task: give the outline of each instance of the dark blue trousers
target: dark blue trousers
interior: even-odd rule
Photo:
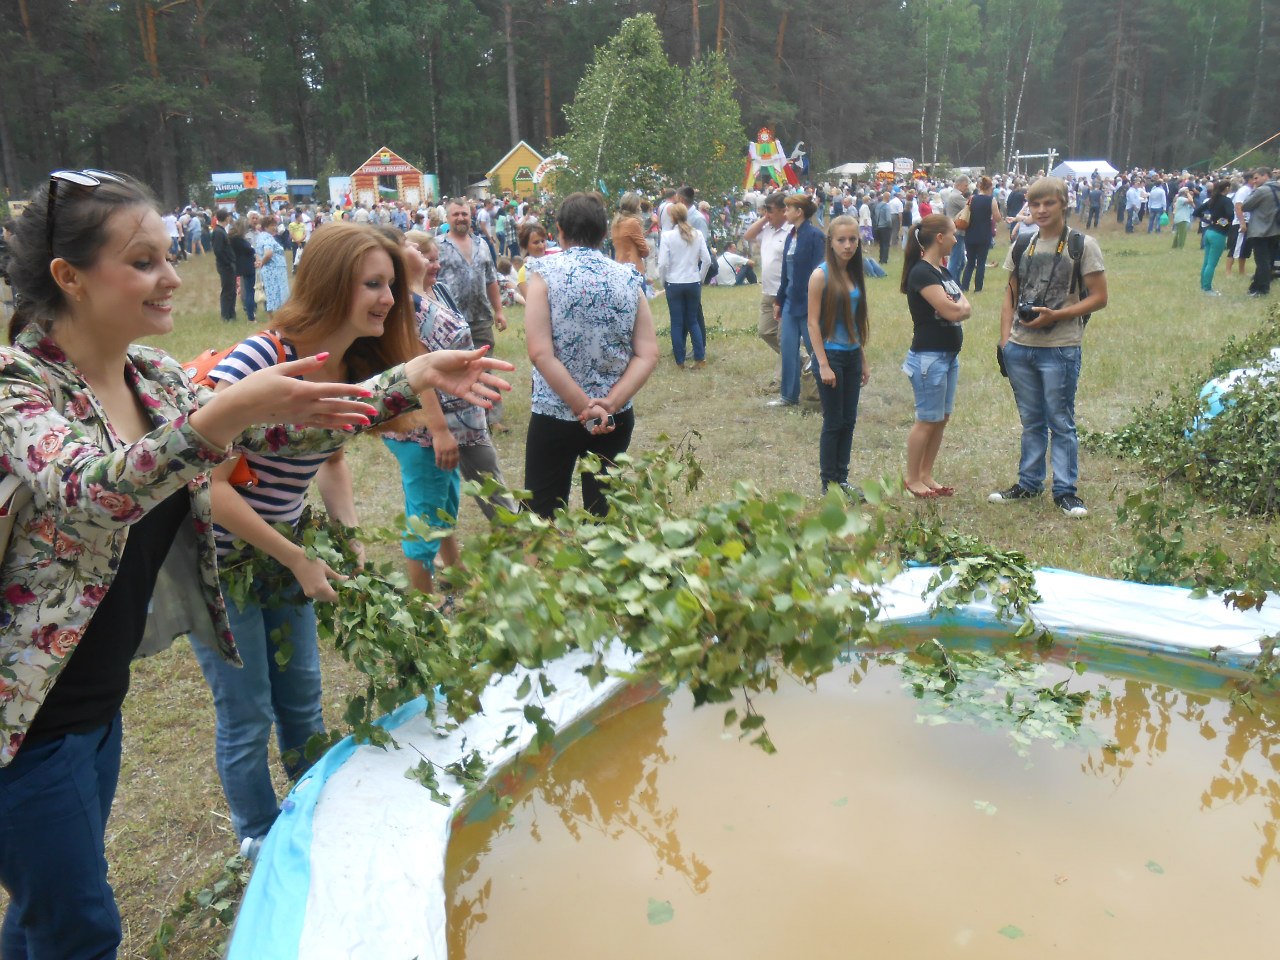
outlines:
[[[108,726],[29,745],[0,774],[0,884],[11,897],[0,932],[0,959],[13,960],[114,960],[121,938],[120,917],[107,876],[104,842],[106,825],[118,780],[121,752],[121,722],[119,714]]]

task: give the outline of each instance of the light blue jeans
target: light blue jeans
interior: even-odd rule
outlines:
[[[1079,447],[1075,419],[1075,400],[1082,355],[1081,347],[1027,347],[1009,341],[1004,348],[1004,359],[1022,423],[1021,452],[1018,482],[1023,489],[1036,494],[1043,488],[1046,476],[1046,452],[1053,467],[1052,495],[1056,498],[1077,492]]]
[[[198,642],[192,644],[197,660],[213,694],[216,711],[216,759],[218,772],[230,809],[233,826],[239,839],[264,837],[280,812],[268,760],[268,746],[273,724],[276,728],[280,752],[301,751],[311,736],[324,731],[321,704],[321,678],[314,606],[299,593],[293,602],[270,609],[253,602],[242,608],[227,600],[230,623],[244,666],[239,669],[225,662],[217,652]],[[293,650],[285,668],[275,662],[276,645],[270,635],[281,628]],[[294,779],[310,765],[300,757],[296,762],[284,764],[287,774]]]
[[[957,240],[948,257],[948,264],[947,269],[953,279],[957,284],[961,283],[966,260],[965,245],[966,231],[956,231]]]

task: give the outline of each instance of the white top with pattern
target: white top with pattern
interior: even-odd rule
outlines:
[[[547,283],[554,353],[586,394],[593,399],[605,398],[632,359],[633,334],[642,288],[642,278],[631,266],[613,262],[596,249],[574,246],[559,256],[530,259],[525,267]],[[577,417],[535,368],[532,377],[532,411],[567,421]]]

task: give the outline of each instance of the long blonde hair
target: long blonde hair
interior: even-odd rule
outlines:
[[[673,224],[682,238],[687,243],[692,243],[694,239],[694,230],[688,222],[688,208],[682,203],[677,202],[670,205],[670,212]]]

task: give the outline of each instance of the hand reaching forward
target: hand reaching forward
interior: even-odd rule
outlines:
[[[515,367],[508,362],[485,356],[489,348],[485,346],[471,351],[436,351],[415,357],[406,364],[406,371],[412,391],[419,394],[428,389],[437,389],[487,409],[492,407],[494,401],[500,399],[500,391],[510,391],[511,384],[490,372],[494,370],[508,372],[514,371]]]
[[[322,368],[329,354],[319,354],[256,371],[239,381],[222,385],[211,400],[191,415],[190,422],[209,442],[222,446],[230,443],[247,427],[257,424],[294,424],[306,427],[337,429],[367,425],[378,410],[355,398],[372,395],[360,384],[314,382],[299,378]]]

